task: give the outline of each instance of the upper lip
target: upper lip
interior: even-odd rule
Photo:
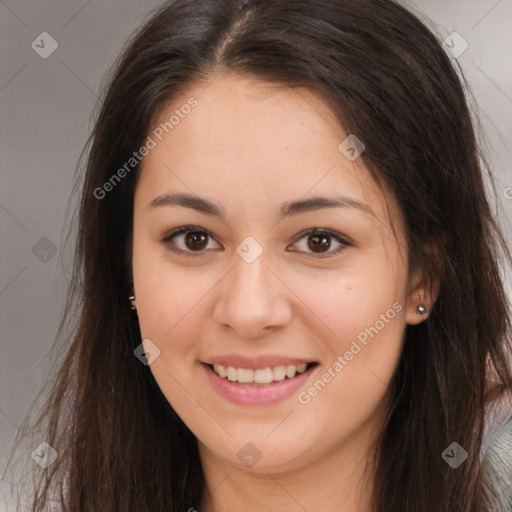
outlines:
[[[264,355],[253,357],[248,357],[234,354],[232,355],[227,355],[212,357],[205,361],[206,364],[217,364],[225,366],[230,366],[238,368],[257,369],[282,366],[306,364],[316,362],[315,360],[277,355]]]

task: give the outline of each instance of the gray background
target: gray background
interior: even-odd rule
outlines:
[[[52,370],[48,352],[56,333],[68,279],[70,258],[62,252],[66,231],[73,210],[66,210],[71,192],[76,163],[91,128],[91,115],[104,74],[126,39],[159,2],[138,0],[101,2],[97,0],[50,1],[0,0],[0,109],[2,117],[0,137],[1,156],[0,217],[1,234],[0,255],[0,471],[4,468],[7,453],[16,431],[43,378]],[[432,19],[442,40],[455,30],[468,42],[468,48],[458,59],[476,99],[483,126],[486,148],[497,179],[500,217],[507,236],[511,241],[512,193],[507,197],[506,188],[512,184],[509,168],[512,160],[509,144],[512,137],[512,0],[417,0],[405,4],[422,17]],[[48,32],[58,43],[58,49],[45,60],[30,45],[43,32]],[[3,496],[10,484],[0,480],[0,511]]]

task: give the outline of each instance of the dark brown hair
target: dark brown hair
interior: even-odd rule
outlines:
[[[57,338],[65,342],[41,410],[30,431],[28,414],[18,436],[33,434],[32,448],[44,439],[57,450],[59,458],[38,476],[31,511],[49,510],[52,502],[67,511],[181,511],[200,507],[204,490],[204,479],[195,438],[169,405],[146,366],[133,355],[141,340],[137,319],[129,308],[133,203],[138,168],[134,168],[101,200],[93,194],[143,145],[154,117],[162,107],[193,83],[226,72],[291,87],[305,87],[318,92],[333,109],[345,131],[357,135],[367,147],[361,158],[377,181],[388,185],[400,204],[406,223],[410,269],[424,268],[429,280],[440,279],[440,294],[427,321],[407,328],[403,353],[391,385],[392,407],[375,453],[376,473],[373,501],[374,512],[480,512],[485,510],[479,459],[485,405],[491,391],[511,388],[509,311],[499,267],[503,254],[508,265],[510,258],[486,196],[481,159],[460,69],[452,62],[431,30],[412,13],[391,0],[182,0],[165,3],[132,38],[116,64],[104,92],[93,132],[88,142],[85,174],[78,175],[81,197],[74,269],[65,312]],[[445,463],[440,454],[454,440],[470,454],[466,462],[455,471]]]

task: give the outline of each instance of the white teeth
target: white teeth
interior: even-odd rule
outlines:
[[[273,368],[273,380],[278,381],[284,380],[286,376],[286,367],[284,366],[281,366]]]
[[[262,384],[267,384],[273,381],[273,373],[271,368],[265,368],[263,369],[256,369],[254,372],[254,382]],[[238,371],[240,372],[240,368]]]
[[[288,378],[292,378],[295,377],[296,371],[297,370],[296,366],[292,365],[288,365],[286,368],[286,374]]]
[[[214,367],[214,371],[222,377],[225,378],[227,377],[227,370],[225,366],[221,365],[213,365]]]
[[[233,367],[229,366],[227,368],[227,376],[228,380],[232,381],[236,381],[237,379],[237,369]]]
[[[300,364],[302,365],[297,365],[297,373],[301,374],[302,373],[306,370],[307,365],[305,364]]]
[[[281,366],[270,368],[270,367],[258,369],[237,368],[230,366],[225,366],[218,364],[214,364],[213,369],[220,377],[225,378],[232,382],[265,384],[269,384],[275,381],[282,381],[287,377],[291,379],[297,375],[305,372],[307,365],[305,364]]]
[[[253,382],[253,377],[256,382],[259,382],[254,375],[255,371],[251,369],[245,369],[239,368],[235,371],[237,371],[238,382],[245,383],[249,383]],[[260,370],[256,370],[256,374],[258,371]]]

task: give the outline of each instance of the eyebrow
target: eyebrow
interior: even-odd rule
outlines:
[[[308,199],[284,202],[280,206],[280,212],[282,217],[295,215],[326,208],[353,208],[375,217],[375,214],[368,205],[348,197],[342,196],[326,197],[316,196]],[[204,214],[221,218],[226,219],[226,212],[222,207],[204,198],[184,193],[173,193],[158,196],[151,201],[148,206],[150,209],[167,206],[179,206],[192,209]]]

